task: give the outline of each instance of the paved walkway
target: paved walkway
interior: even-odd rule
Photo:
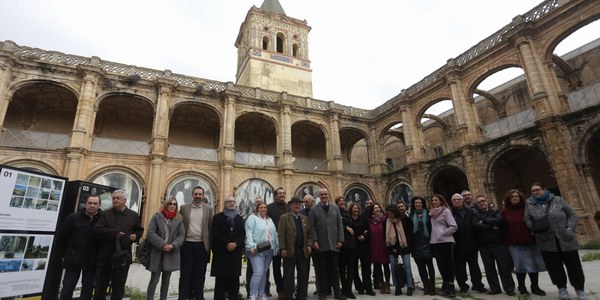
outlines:
[[[585,288],[588,295],[589,300],[595,299],[600,300],[600,261],[582,262],[586,280]],[[133,264],[130,269],[127,286],[141,290],[145,293],[150,277],[150,273],[139,264]],[[532,295],[529,299],[558,299],[558,291],[552,284],[546,271],[540,274],[540,287],[547,292],[547,296],[544,297]],[[506,299],[515,298],[504,294],[491,296],[472,291],[465,294],[458,293],[456,298],[463,299]],[[438,296],[424,296],[416,267],[412,260],[413,274],[418,287],[411,299],[439,299],[444,297]],[[173,272],[170,284],[170,299],[177,299],[179,272]],[[406,297],[406,295],[400,296],[393,296],[393,286],[391,295],[384,295],[378,294],[374,297],[366,295],[359,295],[355,292],[357,299],[397,299],[397,297]],[[210,276],[210,264],[206,279],[206,299],[212,299],[212,290],[214,286],[214,278]],[[319,297],[311,295],[315,290],[315,285],[312,283],[309,286],[309,299],[316,299]],[[580,250],[580,256],[591,252],[600,253],[600,250]],[[571,286],[567,286],[572,299],[575,299],[575,292]],[[273,281],[271,278],[272,286],[271,291],[274,295],[270,299],[277,299]],[[240,292],[245,295],[245,289],[241,287]],[[529,278],[526,282],[529,290]],[[157,293],[160,288],[160,282],[157,288]],[[245,268],[241,273],[245,275]],[[242,275],[242,284],[245,278]],[[484,283],[487,287],[487,283],[484,278]],[[439,278],[439,273],[436,268],[437,275]],[[310,282],[315,282],[312,277]],[[311,277],[314,275],[311,269]],[[333,300],[333,297],[328,298]]]

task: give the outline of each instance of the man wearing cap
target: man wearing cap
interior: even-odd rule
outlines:
[[[312,248],[313,239],[308,218],[304,215],[300,214],[300,208],[303,201],[299,197],[295,196],[289,201],[290,212],[284,214],[280,217],[278,225],[278,236],[280,243],[280,254],[283,259],[283,291],[285,300],[293,300],[294,286],[295,282],[294,271],[297,271],[297,294],[295,299],[300,300],[306,299],[308,286],[308,261]]]

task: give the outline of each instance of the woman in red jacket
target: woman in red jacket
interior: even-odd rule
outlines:
[[[526,225],[524,218],[525,210],[525,199],[522,193],[514,188],[506,192],[504,203],[504,209],[500,212],[506,224],[507,231],[505,237],[505,242],[509,249],[514,264],[518,285],[518,291],[522,294],[529,294],[525,285],[525,278],[528,273],[531,283],[531,292],[536,295],[543,296],[547,294],[538,286],[538,277],[539,272],[546,271],[546,268],[543,259],[533,236]]]

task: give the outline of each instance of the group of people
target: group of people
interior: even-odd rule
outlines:
[[[408,296],[413,294],[415,287],[410,258],[414,259],[426,295],[456,296],[455,281],[461,293],[469,291],[467,265],[473,290],[492,295],[504,292],[508,295],[525,294],[546,295],[538,284],[539,272],[548,271],[553,284],[557,286],[560,299],[568,299],[567,276],[579,299],[586,299],[583,274],[575,234],[577,217],[564,199],[551,193],[540,183],[534,183],[528,200],[519,190],[508,190],[501,211],[491,207],[484,196],[473,197],[469,191],[453,194],[449,204],[442,195],[435,194],[428,200],[419,196],[412,197],[410,209],[402,202],[384,207],[369,198],[363,206],[355,201],[347,206],[344,197],[336,197],[333,202],[327,188],[319,189],[317,204],[311,194],[301,199],[296,196],[287,201],[285,188],[275,189],[275,201],[267,205],[261,198],[256,198],[253,212],[244,220],[237,210],[235,197],[225,196],[223,211],[214,215],[211,207],[203,201],[204,191],[200,186],[193,189],[193,201],[178,208],[177,198],[167,199],[149,222],[147,238],[153,247],[147,269],[152,272],[147,291],[147,299],[153,299],[158,282],[161,278],[160,299],[166,299],[171,272],[180,269],[179,299],[204,299],[205,275],[212,251],[211,276],[215,277],[214,299],[243,299],[239,289],[243,258],[247,261],[246,292],[248,299],[256,300],[271,296],[269,278],[272,271],[278,299],[307,299],[311,260],[314,269],[316,292],[320,300],[332,294],[335,299],[356,298],[353,291],[374,296],[377,288],[381,294],[390,294],[392,284],[396,295],[401,295],[404,285]],[[83,270],[81,299],[90,299],[95,285],[94,299],[104,299],[109,281],[112,289],[111,299],[121,299],[130,261],[119,259],[143,233],[137,214],[124,206],[126,193],[120,189],[113,194],[113,208],[103,212],[98,209],[98,196],[89,196],[85,209],[69,216],[59,232],[59,241],[63,241],[65,274],[60,299],[70,299],[79,274]],[[434,258],[442,279],[441,289],[436,289]],[[482,259],[489,290],[484,286],[478,255]],[[544,218],[547,224],[545,228],[537,229]],[[525,285],[526,277],[530,279],[530,289]],[[516,290],[513,274],[517,277]]]

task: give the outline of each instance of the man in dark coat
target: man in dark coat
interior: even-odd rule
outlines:
[[[278,237],[280,245],[280,254],[283,259],[283,268],[284,296],[286,300],[293,300],[294,287],[296,282],[294,276],[295,270],[297,273],[297,291],[296,300],[304,300],[307,298],[308,280],[308,271],[309,267],[308,262],[312,249],[313,238],[308,218],[300,213],[300,206],[303,201],[298,197],[294,195],[289,203],[291,211],[281,216],[279,220],[278,231]]]
[[[275,190],[275,201],[267,205],[267,210],[269,218],[271,218],[276,227],[278,227],[279,219],[282,215],[290,211],[290,209],[286,202],[286,190],[282,187],[280,187]],[[272,263],[273,276],[275,281],[277,293],[278,293],[278,299],[281,300],[284,298],[283,291],[283,280],[281,270],[281,264],[282,260],[281,256],[278,254],[273,256]]]
[[[239,278],[241,274],[242,261],[242,257],[245,247],[245,233],[244,220],[238,213],[235,207],[237,202],[233,196],[227,196],[224,200],[224,208],[222,212],[214,215],[212,222],[213,225],[211,231],[213,259],[212,257],[211,276],[216,277],[215,283],[214,300],[222,300],[226,299],[226,292],[229,300],[240,299],[244,299],[239,297]]]
[[[476,196],[476,202],[477,208],[472,223],[476,233],[480,248],[479,250],[483,262],[487,280],[490,287],[488,294],[493,295],[501,294],[500,285],[498,279],[499,274],[505,293],[511,297],[515,295],[515,284],[512,275],[512,262],[509,251],[504,242],[504,237],[505,231],[503,218],[498,210],[489,208],[487,201],[484,196]]]
[[[488,291],[484,286],[482,282],[482,275],[478,261],[478,245],[472,223],[474,211],[464,203],[463,196],[457,193],[452,196],[452,213],[458,227],[457,231],[454,232],[455,246],[453,254],[455,267],[455,275],[461,292],[465,293],[470,289],[467,283],[467,275],[466,268],[468,263],[473,289],[482,293],[487,293]]]
[[[309,220],[314,239],[313,248],[317,253],[315,257],[315,263],[319,266],[315,272],[318,279],[318,288],[319,300],[326,299],[327,290],[331,287],[333,287],[335,298],[343,300],[348,299],[341,293],[338,269],[338,256],[344,241],[344,231],[341,214],[337,205],[330,205],[330,195],[328,189],[324,188],[319,190],[320,202],[312,208],[309,216]]]
[[[129,267],[132,261],[131,252],[131,247],[132,243],[138,241],[142,235],[144,230],[140,223],[139,215],[134,211],[126,207],[127,195],[125,190],[120,189],[113,192],[112,197],[112,201],[113,207],[107,210],[101,215],[94,228],[94,232],[98,240],[98,271],[96,277],[96,283],[94,300],[105,300],[107,288],[110,283],[112,289],[111,300],[119,300],[123,298],[125,284],[127,279]]]
[[[56,241],[58,246],[58,251],[63,259],[64,274],[60,299],[72,299],[74,289],[78,281],[81,273],[82,279],[82,286],[80,299],[85,300],[91,299],[93,290],[96,268],[96,249],[97,245],[95,236],[93,234],[94,227],[101,214],[100,203],[100,198],[96,195],[90,195],[86,200],[84,208],[77,212],[70,214],[65,220],[57,233]]]

